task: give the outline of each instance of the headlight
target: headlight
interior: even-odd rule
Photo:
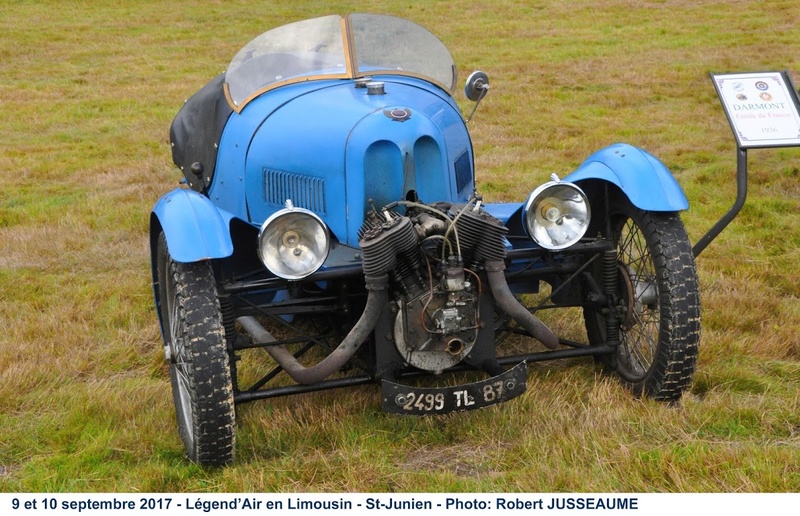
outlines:
[[[586,196],[580,188],[572,183],[562,182],[554,175],[553,181],[543,184],[532,192],[525,205],[523,214],[525,225],[529,235],[537,244],[546,249],[553,250],[564,249],[578,242],[586,232],[590,219],[590,207]]]
[[[329,249],[328,231],[323,221],[311,211],[301,208],[294,208],[288,200],[287,207],[275,213],[264,222],[259,235],[258,248],[259,257],[266,267],[274,274],[279,277],[292,280],[301,279],[310,275],[319,269],[326,259]]]

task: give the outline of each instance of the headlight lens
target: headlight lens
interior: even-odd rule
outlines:
[[[587,197],[579,187],[571,183],[555,180],[544,184],[533,191],[526,202],[523,214],[525,225],[529,235],[537,244],[546,249],[553,250],[558,250],[566,248],[578,242],[583,236],[588,228],[590,217],[590,208]]]
[[[259,257],[267,268],[278,277],[292,280],[301,279],[310,275],[319,269],[326,259],[329,249],[328,231],[323,221],[311,211],[302,208],[288,207],[275,213],[266,220],[262,226],[259,236],[258,249]]]

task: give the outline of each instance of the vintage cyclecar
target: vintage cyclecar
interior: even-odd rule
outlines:
[[[234,459],[236,405],[258,399],[378,383],[383,410],[420,416],[483,407],[512,399],[525,391],[528,362],[592,356],[639,395],[670,401],[679,399],[692,380],[699,348],[700,306],[693,250],[679,214],[689,201],[668,169],[645,150],[619,143],[593,153],[573,173],[530,188],[530,196],[515,203],[487,203],[475,183],[473,148],[466,123],[454,98],[458,77],[450,52],[433,34],[415,23],[386,15],[355,14],[316,18],[269,30],[244,46],[221,74],[188,99],[171,126],[172,156],[186,183],[161,197],[151,213],[152,278],[180,432],[189,458],[203,465],[225,465]],[[560,338],[537,317],[538,310],[575,306],[585,321],[586,343]],[[477,103],[490,90],[487,75],[476,71],[466,79],[465,96]],[[505,351],[503,345],[513,333],[532,337],[529,351]],[[481,372],[460,385],[449,372]],[[546,285],[534,307],[521,302],[539,292]],[[446,378],[447,382],[420,382],[417,377]]]

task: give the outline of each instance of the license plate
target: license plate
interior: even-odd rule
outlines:
[[[513,399],[526,391],[527,365],[523,362],[501,374],[481,381],[449,387],[433,388],[412,387],[384,380],[382,384],[382,409],[387,412],[411,415],[443,414],[448,412],[478,409]]]

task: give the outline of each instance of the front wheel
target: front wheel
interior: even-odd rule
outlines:
[[[608,344],[607,314],[612,313],[619,328],[619,344],[615,354],[606,358],[606,362],[635,393],[664,401],[676,401],[690,385],[697,361],[700,330],[700,308],[698,280],[691,246],[679,214],[643,211],[628,205],[612,214],[611,224],[612,238],[616,248],[616,280],[616,293],[612,296],[615,306],[609,310],[594,306],[585,308],[584,313],[590,345]],[[598,284],[608,284],[609,271],[602,272],[598,266],[594,273]]]
[[[209,262],[183,263],[174,261],[169,253],[163,232],[158,241],[157,263],[159,306],[179,431],[189,459],[204,466],[221,466],[233,462],[235,415],[232,382],[224,330],[213,271]]]

